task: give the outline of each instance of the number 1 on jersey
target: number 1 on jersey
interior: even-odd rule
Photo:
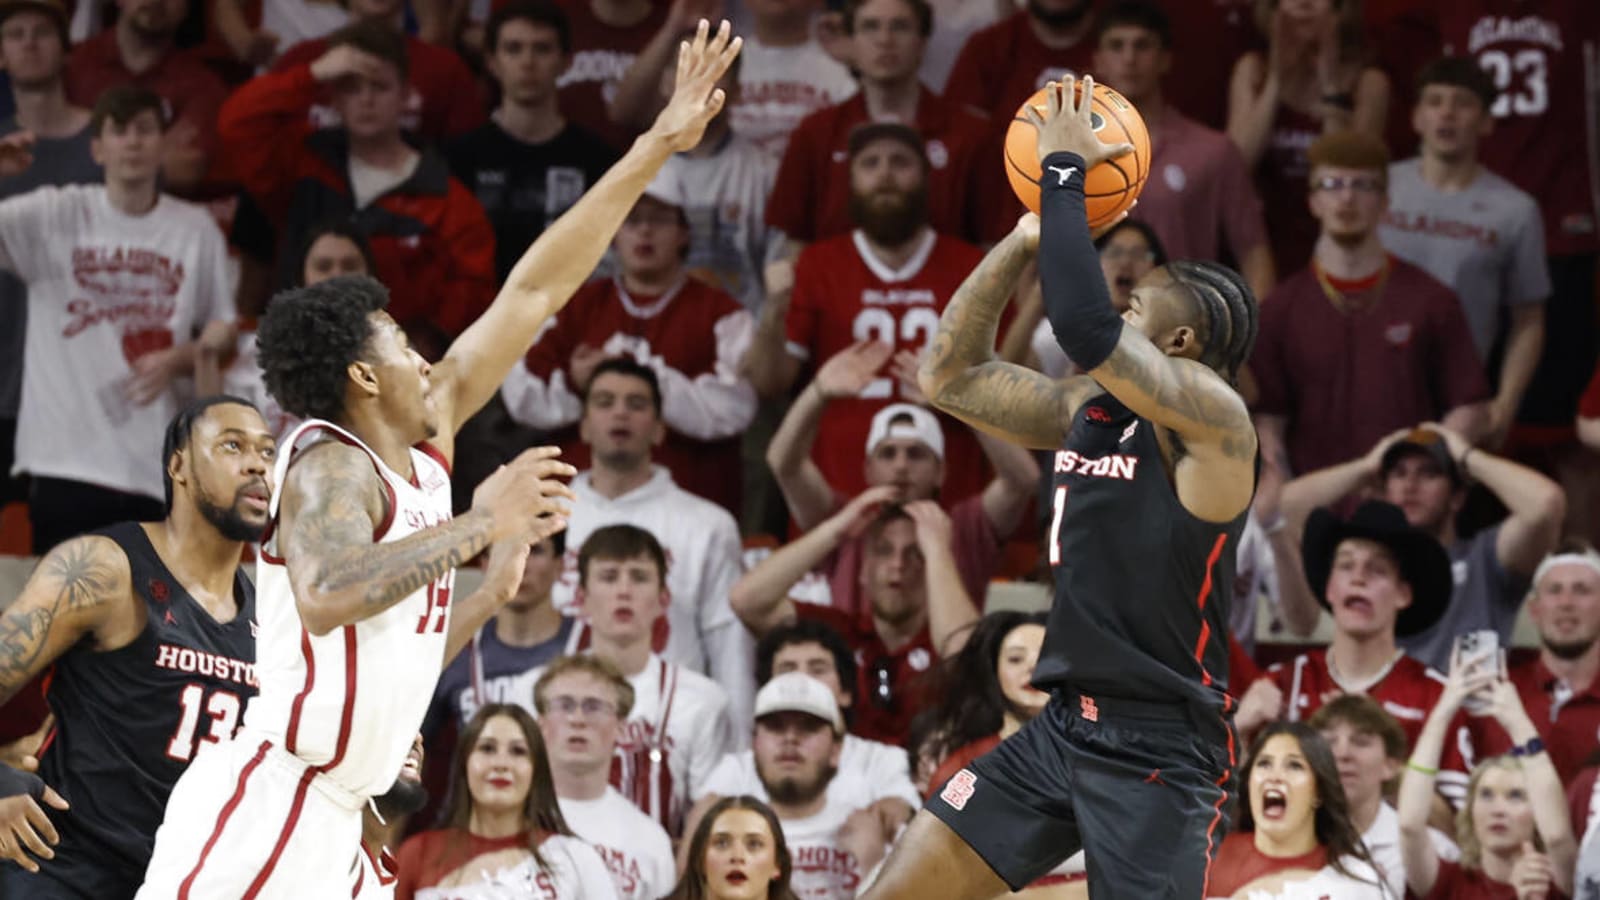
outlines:
[[[1050,528],[1049,545],[1049,562],[1051,566],[1059,565],[1061,560],[1061,553],[1059,539],[1059,534],[1067,498],[1068,486],[1058,486],[1054,494],[1052,523]]]

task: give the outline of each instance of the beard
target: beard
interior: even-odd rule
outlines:
[[[819,773],[817,777],[808,782],[796,778],[786,777],[771,781],[762,778],[770,798],[775,803],[791,806],[807,804],[814,801],[825,792],[836,771],[834,766],[826,766]]]
[[[197,491],[195,501],[198,509],[205,520],[218,530],[221,535],[231,541],[255,543],[260,540],[266,529],[266,522],[259,525],[247,521],[240,510],[244,499],[237,494],[232,505],[225,507],[216,503],[202,491]]]
[[[1577,659],[1585,654],[1595,644],[1595,638],[1585,640],[1562,642],[1551,641],[1547,639],[1542,641],[1543,647],[1548,650],[1555,656],[1560,659],[1569,661]]]
[[[393,822],[398,818],[411,815],[421,810],[427,804],[429,796],[425,787],[418,781],[400,779],[387,791],[373,799],[378,813],[386,822]]]
[[[862,194],[852,191],[849,202],[849,212],[852,220],[876,243],[887,246],[899,246],[912,239],[927,222],[927,195],[925,187],[906,192],[883,190]],[[884,196],[896,196],[899,202],[883,205],[877,199]]]
[[[1027,9],[1030,16],[1052,29],[1063,30],[1071,28],[1082,22],[1090,13],[1092,6],[1091,0],[1085,0],[1068,9],[1048,9],[1041,0],[1028,0]]]

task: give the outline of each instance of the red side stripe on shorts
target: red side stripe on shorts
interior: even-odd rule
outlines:
[[[178,900],[188,900],[190,890],[205,864],[207,857],[218,841],[224,828],[232,815],[241,802],[245,792],[247,780],[264,759],[270,744],[264,741],[256,753],[241,771],[234,792],[221,811],[210,836],[204,845],[194,868],[179,886]]]
[[[302,688],[293,701],[286,734],[285,749],[291,754],[297,754],[298,727],[304,702],[314,686],[316,673],[315,658],[308,631],[302,626],[301,633],[301,650],[306,669],[306,677]]]
[[[301,775],[288,816],[270,856],[259,873],[249,886],[241,900],[251,900],[256,897],[270,876],[290,837],[294,832],[303,807],[307,792],[312,779],[317,774],[315,769],[307,768]]]
[[[356,627],[352,625],[343,626],[345,665],[345,695],[340,718],[340,728],[336,742],[334,755],[324,764],[316,768],[320,772],[326,772],[338,766],[346,753],[352,728],[354,707],[356,699],[357,673],[357,644]]]
[[[1228,793],[1224,786],[1231,775],[1232,769],[1236,767],[1236,758],[1233,728],[1224,721],[1228,736],[1227,740],[1228,766],[1216,783],[1221,790],[1219,797],[1214,806],[1214,816],[1207,830],[1207,860],[1203,880],[1202,897],[1210,897],[1209,885],[1212,866],[1215,860],[1215,852],[1217,848],[1215,832],[1222,819],[1223,809],[1228,799]]]
[[[1204,578],[1196,599],[1197,611],[1203,613],[1212,590],[1214,569],[1226,542],[1226,533],[1220,533],[1217,538],[1207,558]],[[1214,681],[1205,669],[1203,659],[1204,653],[1211,634],[1209,624],[1202,617],[1202,623],[1194,651],[1194,656],[1201,669],[1202,684],[1208,686]]]

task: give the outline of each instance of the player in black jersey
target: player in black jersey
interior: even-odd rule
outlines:
[[[1052,87],[1048,116],[1031,116],[1039,130],[1042,208],[993,249],[952,298],[920,374],[921,387],[936,406],[981,429],[1033,448],[1055,449],[1049,554],[1057,592],[1033,683],[1053,695],[1045,710],[1015,735],[947,781],[914,819],[868,898],[983,898],[1022,888],[1080,849],[1085,851],[1091,897],[1202,899],[1213,855],[1227,831],[1225,789],[1236,761],[1227,684],[1228,595],[1236,546],[1255,489],[1257,438],[1234,382],[1256,339],[1257,303],[1238,274],[1208,263],[1171,263],[1142,278],[1123,317],[1114,313],[1086,222],[1082,172],[1133,148],[1104,146],[1095,135],[1089,104],[1076,101],[1071,79]],[[1085,375],[1058,381],[994,358],[999,315],[1028,260],[1036,255],[1047,313],[1059,343]]]
[[[247,699],[255,694],[254,588],[239,567],[245,543],[258,539],[266,524],[276,441],[256,407],[242,399],[218,396],[195,401],[170,422],[165,443],[167,518],[155,522],[123,523],[59,544],[46,555],[0,622],[0,702],[52,665],[47,698],[57,724],[41,751],[38,776],[7,768],[0,775],[0,836],[0,897],[38,900],[115,900],[133,897],[143,878],[168,794],[198,748],[232,737]]]

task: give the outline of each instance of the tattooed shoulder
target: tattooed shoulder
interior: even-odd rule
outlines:
[[[35,577],[42,578],[57,594],[63,612],[80,612],[103,606],[128,593],[130,576],[127,556],[115,541],[102,536],[85,536],[68,541],[56,547],[41,561]]]
[[[281,513],[289,546],[311,549],[337,547],[358,539],[369,542],[372,526],[385,516],[387,500],[372,461],[359,449],[331,441],[307,450],[285,478]]]

